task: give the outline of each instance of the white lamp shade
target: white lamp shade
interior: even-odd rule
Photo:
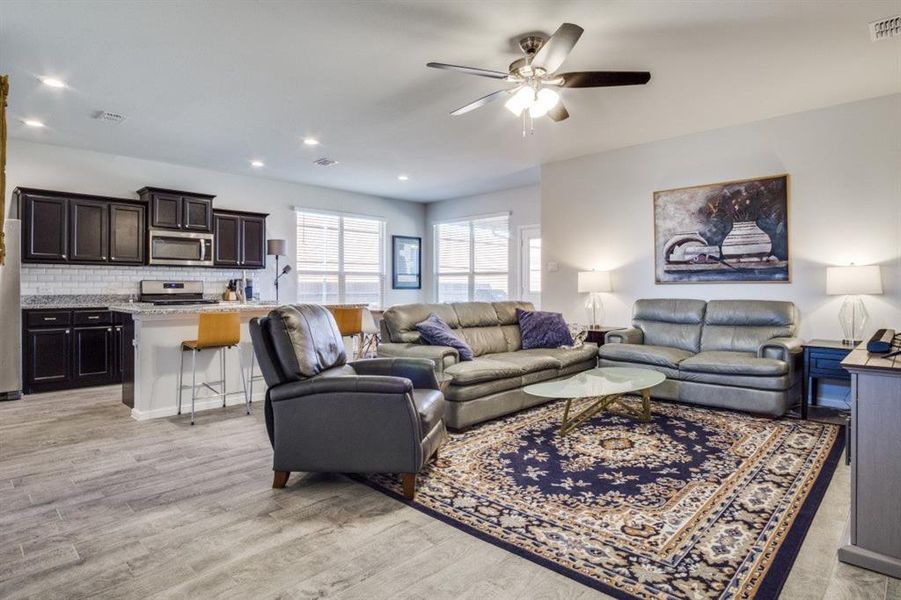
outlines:
[[[611,280],[609,271],[588,271],[588,272],[578,272],[578,293],[608,292],[612,291]]]
[[[853,266],[827,267],[826,276],[826,295],[848,295],[879,294],[883,293],[880,268],[878,265],[866,266]]]

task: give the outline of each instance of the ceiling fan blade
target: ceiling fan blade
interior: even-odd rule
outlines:
[[[471,67],[446,64],[444,63],[429,62],[426,66],[433,68],[455,71],[467,74],[498,79],[505,79],[508,77],[508,73]]]
[[[640,85],[645,84],[650,80],[651,76],[649,72],[615,71],[586,71],[584,72],[578,72],[564,73],[557,76],[563,79],[562,87],[575,88]]]
[[[566,119],[570,116],[561,99],[552,109],[547,112],[548,117],[555,122],[559,122]]]
[[[504,95],[508,95],[510,91],[505,89],[497,91],[482,97],[450,113],[453,116],[458,116],[479,108],[492,102],[501,99]]]
[[[579,39],[584,30],[576,24],[564,23],[558,29],[541,47],[532,59],[531,66],[543,69],[548,73],[554,73],[563,63]]]

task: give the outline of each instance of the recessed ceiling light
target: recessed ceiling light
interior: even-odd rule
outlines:
[[[250,165],[255,168],[260,168],[264,166],[265,166],[263,162],[258,160],[254,160],[250,162]]]
[[[44,77],[39,79],[43,84],[49,87],[56,88],[66,88],[67,84],[61,80],[55,78],[49,77]]]
[[[306,137],[308,138],[304,138],[303,143],[306,145],[310,146],[314,146],[319,145],[320,142],[316,139],[311,137]]]
[[[398,175],[397,179],[401,181],[407,181],[409,180],[409,176],[404,174],[400,174],[402,175]]]
[[[41,121],[33,119],[26,119],[22,122],[27,126],[37,128],[45,127],[45,124]]]

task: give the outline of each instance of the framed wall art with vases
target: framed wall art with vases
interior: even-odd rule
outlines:
[[[709,184],[654,192],[655,262],[655,279],[657,284],[705,283],[790,282],[788,215],[788,174],[757,178]]]

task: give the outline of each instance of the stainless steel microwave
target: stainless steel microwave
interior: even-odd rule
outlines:
[[[152,229],[149,232],[149,265],[196,266],[213,266],[213,234]]]

